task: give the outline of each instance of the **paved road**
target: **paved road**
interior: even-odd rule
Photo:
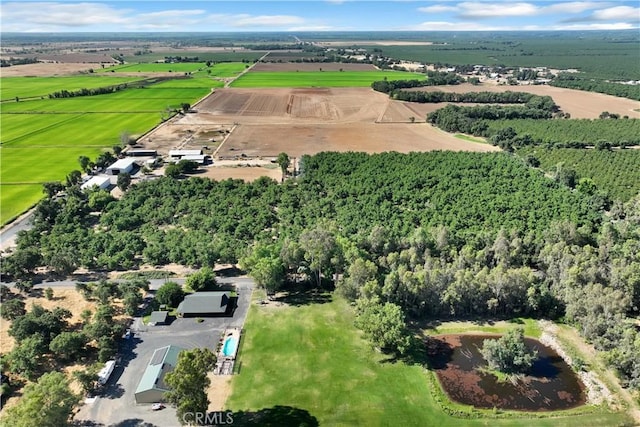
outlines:
[[[15,221],[7,225],[0,230],[0,250],[5,250],[15,245],[15,239],[18,232],[22,230],[26,230],[30,228],[30,222],[32,214],[32,211],[29,211],[28,213],[22,216]]]

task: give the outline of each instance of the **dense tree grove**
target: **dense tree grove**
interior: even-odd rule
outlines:
[[[585,77],[579,75],[563,73],[551,81],[550,85],[559,87],[603,93],[619,97],[623,97],[640,101],[640,86],[613,82]]]
[[[435,91],[431,92],[423,91],[411,91],[395,90],[389,95],[394,99],[405,101],[423,103],[436,103],[447,102],[470,103],[505,104],[526,104],[540,108],[554,108],[554,103],[552,98],[548,96],[540,96],[524,92],[514,92],[510,91],[502,92],[492,92],[488,91],[480,92],[467,92],[463,93]]]
[[[238,260],[270,293],[290,280],[304,280],[311,285],[330,286],[357,304],[360,324],[378,346],[401,352],[406,349],[404,319],[521,315],[566,318],[602,351],[628,385],[638,386],[640,366],[635,354],[639,334],[627,318],[636,316],[640,301],[640,196],[602,215],[603,204],[590,184],[559,168],[556,181],[527,166],[520,158],[504,153],[469,153],[433,152],[404,154],[325,153],[301,158],[301,176],[279,184],[265,177],[250,183],[230,179],[218,182],[199,178],[182,179],[164,178],[132,185],[122,199],[107,204],[102,211],[92,213],[85,194],[68,190],[66,198],[47,199],[37,207],[32,230],[20,234],[16,254],[7,259],[12,272],[34,271],[13,257],[28,249],[39,248],[33,258],[56,269],[59,262],[96,269],[128,268],[142,262],[161,265],[174,262],[199,268]],[[112,334],[103,320],[112,316],[102,308],[86,330],[89,339]],[[98,284],[91,291],[95,298],[109,298],[111,288]]]
[[[427,80],[398,80],[390,81],[386,80],[373,82],[371,86],[375,91],[386,93],[391,93],[399,89],[411,88],[428,86],[449,85],[456,85],[461,83],[465,80],[455,73],[451,72],[426,71]]]

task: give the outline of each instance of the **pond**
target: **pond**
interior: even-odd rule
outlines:
[[[529,348],[538,350],[538,357],[529,374],[515,381],[499,381],[496,376],[483,370],[487,364],[480,352],[485,339],[495,339],[500,335],[448,335],[430,338],[427,343],[430,364],[435,371],[444,390],[451,400],[481,408],[494,408],[533,411],[547,411],[573,408],[585,404],[586,396],[584,385],[566,362],[552,349],[531,338],[526,338],[526,344]]]

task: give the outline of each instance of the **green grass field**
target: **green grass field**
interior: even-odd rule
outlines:
[[[539,418],[536,414],[516,414],[517,418],[493,419],[491,411],[484,411],[485,416],[476,419],[458,418],[448,415],[436,401],[429,387],[434,387],[431,374],[418,364],[412,365],[392,361],[372,348],[353,325],[353,309],[344,301],[338,299],[328,303],[281,307],[264,307],[253,305],[249,313],[239,351],[239,374],[233,377],[231,394],[226,405],[229,410],[243,412],[236,417],[240,426],[244,418],[251,418],[255,425],[302,425],[301,423],[337,426],[547,426],[606,426],[625,425],[629,421],[624,413],[609,413],[597,410],[583,410],[584,414],[567,416],[560,412],[555,413],[556,417]],[[469,413],[469,407],[451,404],[449,406]]]
[[[50,94],[62,90],[75,91],[83,88],[92,89],[116,85],[123,83],[138,81],[142,78],[99,75],[87,75],[85,76],[61,77],[7,77],[0,79],[1,97],[2,101],[9,100],[14,100],[17,96],[21,99],[25,98],[40,97],[46,97]],[[5,104],[0,107],[4,110]]]
[[[0,221],[3,225],[37,202],[42,196],[41,182],[63,180],[70,171],[79,168],[78,157],[83,155],[93,159],[102,151],[120,143],[120,135],[125,132],[134,135],[143,134],[159,124],[166,115],[167,108],[178,109],[183,102],[194,103],[208,94],[217,82],[210,78],[199,78],[166,81],[143,88],[131,88],[111,94],[55,99],[37,97],[27,100],[3,102],[1,106],[0,123],[2,129],[0,155],[1,208]],[[70,90],[85,87],[100,87],[133,79],[120,79],[109,76],[97,77],[59,78],[36,79],[31,93],[49,93],[65,88]],[[2,79],[3,95],[5,86],[15,93],[25,90],[25,79]]]
[[[416,79],[420,80],[426,77],[422,74],[394,71],[367,71],[363,72],[359,71],[327,71],[297,72],[294,71],[290,72],[248,72],[233,82],[230,86],[235,87],[249,88],[254,87],[368,87],[375,81],[385,80],[383,79],[393,80]]]

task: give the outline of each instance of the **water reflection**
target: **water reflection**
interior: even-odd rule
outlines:
[[[487,365],[480,352],[485,339],[494,339],[499,336],[483,335],[449,335],[428,339],[427,349],[431,366],[436,372],[445,391],[452,400],[477,407],[511,409],[533,411],[569,409],[584,404],[586,399],[584,387],[575,373],[554,350],[533,339],[526,338],[527,347],[537,350],[539,356],[528,375],[515,381],[500,382],[494,375],[482,371]]]

